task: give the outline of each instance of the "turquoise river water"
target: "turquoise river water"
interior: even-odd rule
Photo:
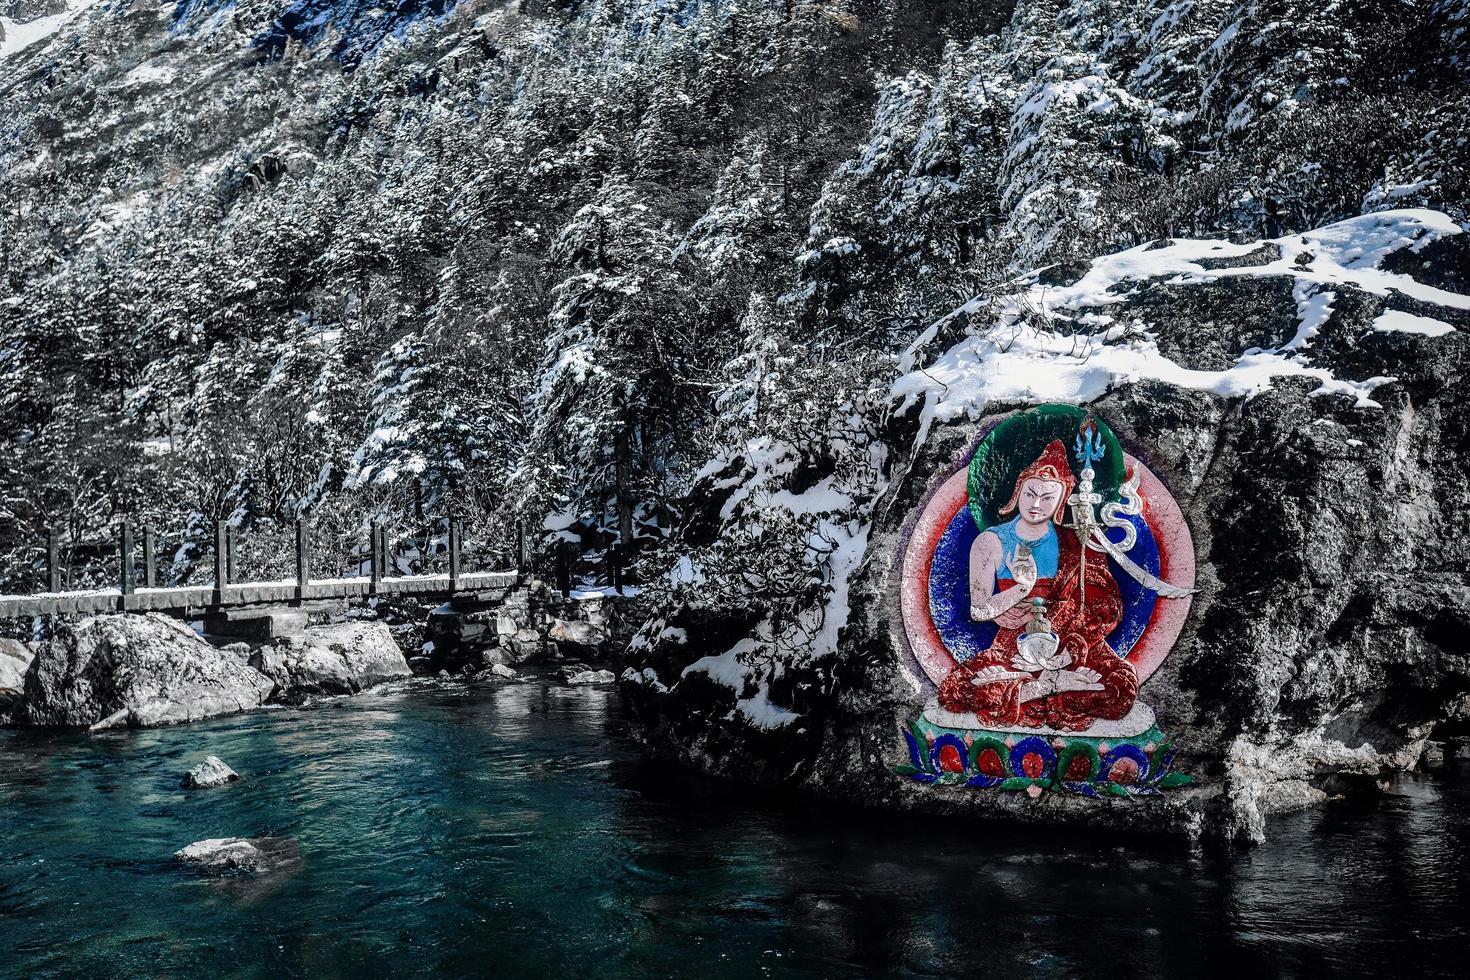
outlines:
[[[952,821],[818,809],[780,810],[695,790],[643,760],[626,738],[615,691],[531,683],[466,688],[422,679],[305,708],[269,710],[178,728],[91,736],[0,732],[0,976],[337,977],[428,975],[643,977],[1161,976],[1463,975],[1470,950],[1469,765],[1404,779],[1389,797],[1277,818],[1267,845],[1228,857],[1177,844],[995,828]],[[301,860],[268,875],[211,879],[171,860],[172,852],[199,838],[268,835],[297,838]],[[210,752],[240,770],[244,781],[218,790],[183,792],[179,776]]]

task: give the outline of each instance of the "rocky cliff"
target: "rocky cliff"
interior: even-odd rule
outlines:
[[[1470,365],[1470,247],[1457,225],[1432,212],[1390,212],[1279,240],[1247,244],[1166,240],[1035,277],[1019,293],[968,305],[935,327],[911,350],[882,430],[887,464],[841,514],[864,524],[862,560],[851,575],[845,625],[833,650],[817,656],[744,657],[753,619],[682,605],[644,634],[643,657],[623,681],[654,749],[715,773],[849,799],[923,810],[991,814],[1260,839],[1269,812],[1309,804],[1414,765],[1433,727],[1463,713],[1470,690],[1466,537],[1470,516],[1459,473],[1468,438],[1463,374]],[[1194,537],[1198,590],[1179,641],[1142,690],[1180,750],[1176,768],[1195,775],[1196,785],[1157,797],[1122,799],[1020,794],[922,784],[895,772],[908,760],[901,729],[923,700],[899,671],[898,558],[915,508],[996,417],[1045,400],[1083,403],[1117,432],[1172,492]],[[756,698],[775,707],[758,715],[740,710]],[[703,653],[735,650],[718,668]]]

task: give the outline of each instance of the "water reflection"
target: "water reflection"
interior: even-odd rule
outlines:
[[[1267,846],[1230,859],[1158,842],[1011,830],[903,815],[776,811],[695,791],[640,757],[624,736],[615,694],[605,689],[522,684],[466,688],[414,680],[359,697],[169,729],[92,737],[0,733],[0,949],[0,975],[215,973],[246,976],[375,975],[421,972],[615,976],[1188,975],[1228,968],[1283,976],[1393,971],[1410,962],[1427,975],[1455,974],[1466,935],[1466,767],[1408,780],[1378,805],[1346,804],[1280,819]],[[299,840],[300,861],[279,877],[214,881],[170,861],[172,852],[195,839],[235,835]],[[191,763],[212,752],[244,774],[243,782],[208,792],[184,792],[177,781]]]

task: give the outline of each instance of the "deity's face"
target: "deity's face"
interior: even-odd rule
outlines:
[[[1025,481],[1022,485],[1017,502],[1019,513],[1024,522],[1035,525],[1043,524],[1051,520],[1062,501],[1063,483],[1033,478]]]

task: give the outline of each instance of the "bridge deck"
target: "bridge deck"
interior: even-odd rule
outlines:
[[[170,588],[139,588],[125,595],[117,588],[82,591],[0,596],[0,618],[127,611],[156,611],[183,614],[244,606],[281,605],[325,600],[363,598],[378,595],[420,595],[427,599],[509,589],[521,580],[518,571],[463,573],[453,583],[447,574],[386,577],[375,582],[369,577],[342,578],[308,582],[302,590],[295,579],[266,582],[232,584],[224,587],[222,601],[213,584]]]

